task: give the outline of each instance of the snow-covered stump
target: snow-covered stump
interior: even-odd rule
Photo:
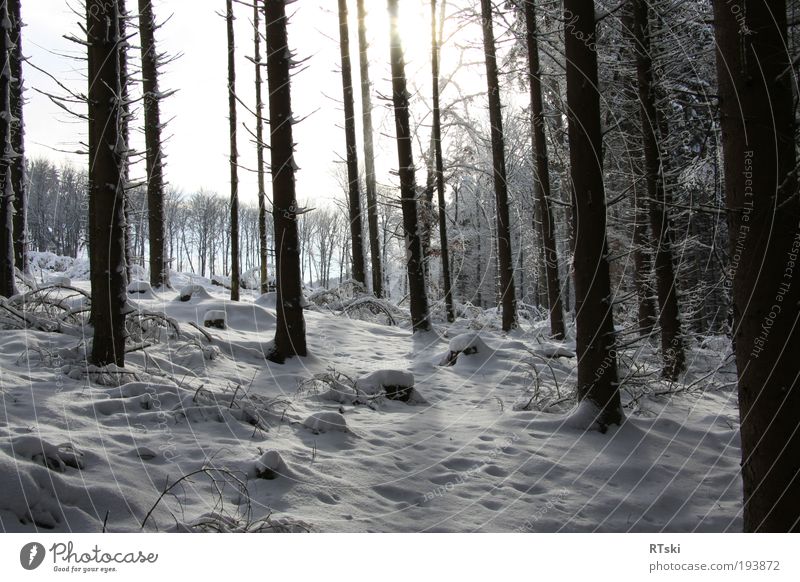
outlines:
[[[440,362],[439,366],[451,366],[455,365],[458,359],[462,354],[466,356],[478,354],[487,354],[490,350],[478,333],[465,333],[452,338],[449,343],[448,352]]]
[[[137,299],[156,299],[155,294],[149,282],[139,280],[137,281],[132,281],[127,287],[127,294],[131,297]]]
[[[175,300],[183,302],[188,302],[194,299],[211,299],[211,296],[203,286],[195,284],[190,284],[180,289],[178,297]]]
[[[378,370],[360,378],[356,382],[355,387],[357,391],[368,396],[375,396],[383,393],[387,399],[399,401],[406,403],[413,402],[416,395],[414,388],[415,382],[413,374],[407,371],[386,369],[388,370]]]
[[[272,480],[282,476],[288,476],[290,473],[286,463],[278,451],[271,450],[262,454],[255,464],[255,473],[257,478]]]
[[[204,327],[210,328],[214,328],[223,330],[226,329],[226,313],[223,311],[212,310],[207,312],[204,317]]]

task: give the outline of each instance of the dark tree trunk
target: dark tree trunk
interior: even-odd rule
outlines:
[[[414,332],[430,330],[429,312],[424,273],[424,263],[418,223],[418,215],[412,140],[410,132],[409,105],[403,50],[397,23],[398,13],[398,0],[387,0],[390,18],[390,50],[392,77],[393,96],[401,194],[401,203],[405,241],[412,324]]]
[[[364,4],[365,0],[357,0],[357,5],[359,26],[358,33],[359,39],[362,115],[364,147],[365,178],[368,226],[369,234],[373,292],[379,298],[383,296],[383,280],[377,205],[377,194],[374,157],[372,113],[370,86],[368,54],[368,45],[366,35],[366,14]]]
[[[540,228],[546,272],[548,306],[550,314],[551,332],[554,338],[561,340],[565,335],[554,221],[550,203],[550,182],[542,100],[541,74],[536,26],[535,6],[533,0],[525,0],[525,15],[527,30],[527,44],[530,75],[531,113],[533,144],[536,167],[536,194],[540,218]]]
[[[169,275],[169,264],[165,254],[164,197],[163,159],[160,112],[160,94],[158,80],[158,54],[155,41],[156,24],[151,0],[139,0],[141,49],[143,84],[143,105],[145,122],[144,127],[146,151],[150,281],[154,288],[170,286]]]
[[[650,284],[649,273],[650,262],[649,243],[647,235],[646,216],[642,204],[641,198],[634,188],[634,215],[633,238],[634,285],[637,296],[637,314],[639,333],[648,336],[652,333],[656,320],[656,307]]]
[[[130,103],[129,90],[130,78],[129,74],[127,46],[123,46],[119,52],[120,68],[121,103],[122,115],[120,127],[121,139],[129,148],[130,140]],[[126,190],[124,194],[124,202],[125,235],[125,253],[126,275],[129,282],[132,277],[131,268],[133,264],[132,231],[132,213],[130,205],[130,193]],[[119,29],[120,37],[124,39],[127,37],[127,22],[128,14],[125,0],[118,0],[119,12]],[[130,170],[130,163],[126,154],[126,162],[122,171],[124,184],[129,184]]]
[[[340,52],[342,71],[343,97],[345,118],[346,160],[348,179],[348,201],[350,223],[352,254],[352,265],[353,279],[366,286],[364,258],[362,220],[355,121],[353,88],[351,66],[347,0],[338,0],[340,41]]]
[[[504,331],[508,331],[517,326],[516,303],[509,214],[501,103],[499,91],[499,84],[492,19],[492,0],[481,0],[483,37],[487,78],[493,161],[493,173],[496,201],[498,262],[500,289],[500,297],[502,305],[502,326]]]
[[[784,0],[713,0],[725,179],[731,253],[741,255],[738,266],[733,265],[733,307],[734,343],[738,370],[744,500],[744,530],[750,532],[796,532],[800,530],[800,431],[797,424],[800,405],[800,329],[798,305],[800,301],[797,255],[800,250],[800,206],[796,168],[792,59],[788,49],[786,7]]]
[[[288,43],[285,0],[266,0],[266,44],[269,100],[270,142],[277,273],[277,318],[275,344],[269,359],[280,362],[291,356],[303,356],[307,354],[304,316],[297,218],[298,212],[295,189],[295,165],[293,157],[293,133],[290,84],[290,53]]]
[[[124,248],[124,194],[125,186],[123,172],[127,145],[122,141],[119,129],[122,119],[119,51],[121,47],[119,35],[119,10],[117,0],[86,0],[86,23],[88,52],[89,182],[90,231],[89,238],[92,308],[91,318],[94,328],[91,359],[98,367],[110,364],[124,365],[126,283]]]
[[[447,236],[447,222],[442,148],[439,76],[440,52],[440,43],[437,29],[436,0],[431,0],[431,22],[432,66],[433,110],[433,136],[437,194],[438,202],[438,213],[444,295],[448,322],[455,322],[455,317],[450,270],[449,246]]]
[[[266,197],[264,161],[263,120],[262,75],[260,22],[260,13],[263,9],[257,0],[254,4],[254,51],[256,102],[256,132],[258,195],[258,219],[260,274],[260,292],[266,294],[269,290],[267,266],[268,250],[267,246]]]
[[[662,356],[664,363],[663,376],[674,381],[685,368],[685,357],[677,297],[677,290],[672,260],[672,238],[666,204],[666,193],[662,176],[663,166],[657,138],[659,122],[655,104],[650,39],[648,0],[633,0],[634,36],[644,156],[645,177],[649,202],[650,223],[655,247],[655,272],[659,309],[659,323],[661,331]]]
[[[25,149],[23,112],[24,108],[24,89],[22,65],[24,58],[22,50],[22,37],[21,0],[8,0],[8,14],[11,23],[10,40],[13,45],[10,49],[10,70],[12,77],[10,88],[11,113],[13,117],[11,128],[11,144],[16,155],[11,163],[11,178],[14,195],[14,218],[13,222],[14,234],[14,265],[23,273],[28,273],[27,246],[27,182],[25,178]]]
[[[10,297],[15,294],[14,226],[13,222],[15,193],[12,172],[14,161],[12,153],[12,128],[11,91],[11,55],[13,48],[8,28],[0,25],[0,59],[2,59],[2,68],[0,76],[0,146],[2,150],[0,154],[0,296]],[[8,22],[8,4],[3,0],[0,4],[0,22]]]
[[[226,0],[226,12],[228,55],[229,128],[230,134],[230,183],[231,187],[230,200],[230,230],[231,280],[231,301],[238,301],[240,297],[239,232],[238,168],[237,128],[236,95],[234,19],[232,0]]]
[[[602,142],[598,82],[594,2],[590,0],[564,0],[565,19],[571,28],[566,32],[567,94],[571,175],[574,201],[575,248],[574,253],[578,372],[578,399],[592,403],[598,410],[597,423],[601,430],[610,425],[621,424],[623,417],[619,393],[612,306],[613,302],[610,286],[606,229],[606,204],[602,168]]]

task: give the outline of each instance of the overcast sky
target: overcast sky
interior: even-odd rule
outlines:
[[[218,12],[224,9],[224,0],[154,0],[154,8],[158,21],[171,17],[157,35],[160,50],[183,55],[164,69],[160,88],[180,90],[164,103],[162,119],[172,119],[167,129],[167,178],[172,185],[188,193],[202,188],[225,194],[229,193],[226,27]],[[294,14],[290,22],[289,41],[299,58],[309,58],[307,69],[294,78],[292,89],[295,118],[310,117],[294,128],[299,168],[298,181],[298,200],[315,202],[342,196],[335,175],[344,145],[336,3],[331,0],[301,0],[288,6]],[[63,38],[65,34],[80,35],[82,3],[78,0],[41,0],[23,3],[24,51],[31,61],[77,91],[86,92],[85,62],[71,57],[83,57],[86,49]],[[29,66],[25,72],[28,102],[25,119],[28,157],[45,156],[55,160],[71,159],[75,165],[85,165],[83,157],[55,151],[81,149],[79,142],[85,140],[85,122],[73,119],[35,89],[63,95],[53,81]],[[378,97],[392,95],[388,75],[388,22],[384,0],[367,0],[371,59],[379,180],[390,182],[388,170],[396,166],[396,151],[390,137],[395,133],[387,102]],[[425,0],[403,0],[401,29],[409,62],[407,74],[425,88],[429,74],[429,3]],[[243,102],[254,104],[254,65],[245,57],[253,55],[252,10],[240,5],[236,6],[237,91]],[[254,118],[241,106],[239,110],[239,148],[242,166],[255,168],[255,147],[243,123],[253,130]],[[256,175],[240,170],[240,196],[245,200],[256,200]],[[355,24],[355,0],[351,0],[351,47],[353,51],[354,81],[358,84],[357,31]],[[136,0],[128,0],[129,11],[135,10]],[[144,176],[143,164],[133,174]],[[416,112],[419,119],[425,116],[424,108]],[[141,145],[141,136],[134,138],[134,145]]]

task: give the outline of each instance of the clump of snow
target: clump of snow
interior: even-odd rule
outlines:
[[[271,309],[275,309],[277,305],[277,292],[269,292],[261,295],[255,300],[255,304],[265,308]]]
[[[264,479],[272,480],[282,476],[288,476],[290,473],[287,465],[280,453],[274,450],[269,450],[262,454],[255,464],[255,471],[256,477]]]
[[[68,466],[75,468],[84,468],[83,454],[73,448],[70,444],[54,445],[34,435],[25,435],[14,440],[11,445],[16,458],[25,458],[58,472],[64,472]]]
[[[149,282],[140,280],[135,280],[128,284],[127,290],[127,294],[137,299],[142,299],[151,300],[157,298]]]
[[[52,285],[59,286],[72,286],[72,281],[68,276],[64,275],[54,275],[49,278],[47,282]]]
[[[567,346],[554,343],[543,343],[532,350],[533,353],[546,359],[553,359],[562,357],[567,358],[576,358],[576,351]]]
[[[177,301],[186,302],[194,300],[203,300],[212,298],[206,289],[202,285],[196,284],[189,284],[180,289],[179,295],[176,299]]]
[[[311,414],[304,420],[303,425],[316,434],[328,432],[348,432],[346,421],[343,415],[337,412],[331,411],[322,411]]]
[[[392,369],[384,369],[375,371],[360,378],[356,381],[355,386],[357,391],[369,396],[372,396],[384,393],[387,399],[401,401],[406,403],[420,400],[414,389],[415,382],[414,375],[408,371]]]
[[[225,311],[215,310],[207,311],[204,317],[204,327],[211,327],[221,329],[226,329],[226,315]]]
[[[441,366],[451,366],[456,364],[460,355],[488,354],[490,350],[478,333],[463,333],[452,338],[449,343],[448,349],[448,353],[444,355],[439,364]]]

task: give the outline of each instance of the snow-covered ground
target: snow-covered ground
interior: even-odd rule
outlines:
[[[133,286],[132,300],[143,313],[166,314],[173,323],[147,317],[136,349],[127,354],[126,370],[97,370],[85,365],[86,338],[79,328],[66,326],[65,333],[7,329],[0,333],[0,521],[3,531],[182,531],[189,530],[368,531],[740,531],[741,491],[734,368],[726,339],[713,337],[691,347],[689,373],[680,384],[669,386],[658,379],[656,356],[650,347],[621,356],[627,420],[605,434],[577,429],[569,420],[576,365],[572,343],[556,344],[544,340],[545,322],[526,322],[509,336],[497,331],[486,314],[413,337],[407,329],[363,321],[321,310],[305,313],[311,356],[279,365],[266,362],[262,355],[275,331],[274,298],[247,296],[237,305],[226,300],[226,291],[200,279],[190,299],[181,301],[177,290],[151,292],[148,285]],[[202,327],[211,311],[226,328]],[[177,274],[172,281],[178,289],[193,282]],[[88,290],[77,271],[70,284]],[[51,279],[45,263],[36,280]],[[79,307],[79,295],[67,299]]]

